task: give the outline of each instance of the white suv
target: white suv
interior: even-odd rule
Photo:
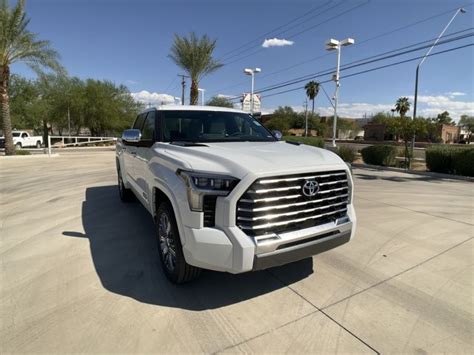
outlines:
[[[354,234],[356,218],[352,202],[352,181],[350,169],[336,154],[326,150],[291,142],[279,141],[280,132],[270,132],[249,114],[239,110],[204,106],[165,106],[146,110],[137,117],[132,129],[125,131],[116,148],[116,158],[120,198],[127,202],[135,195],[154,218],[161,262],[166,276],[174,283],[186,282],[198,276],[201,268],[236,273],[262,269],[299,260],[336,247],[349,241]]]

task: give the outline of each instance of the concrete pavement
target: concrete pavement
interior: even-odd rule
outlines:
[[[357,238],[340,248],[297,263],[265,271],[239,275],[205,272],[197,282],[178,287],[169,284],[161,273],[151,218],[138,203],[123,205],[117,197],[114,156],[112,152],[65,153],[53,158],[0,160],[0,352],[90,352],[198,352],[213,353],[217,352],[416,353],[474,353],[473,284],[474,191],[472,182],[435,179],[429,177],[366,169],[354,169],[358,226]]]

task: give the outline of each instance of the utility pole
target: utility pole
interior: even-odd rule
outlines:
[[[180,76],[182,80],[181,82],[182,88],[182,92],[181,101],[183,106],[185,104],[184,99],[185,101],[185,91],[186,83],[185,78],[189,78],[190,77],[182,74],[178,74],[179,78]]]
[[[308,100],[309,99],[305,98],[305,103],[304,101],[305,109],[305,135],[307,138],[308,134]]]

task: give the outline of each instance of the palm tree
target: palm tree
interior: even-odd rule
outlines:
[[[316,81],[309,81],[305,86],[306,94],[311,101],[312,99],[312,114],[314,117],[314,111],[315,99],[319,92],[320,87],[320,83]]]
[[[177,65],[188,73],[191,79],[190,98],[190,105],[196,105],[198,101],[198,85],[202,77],[215,71],[224,65],[222,64],[212,57],[212,55],[216,45],[216,40],[211,40],[206,34],[199,39],[193,31],[188,37],[182,37],[176,34],[175,35],[174,42],[170,50],[169,56]]]
[[[396,101],[395,108],[396,112],[400,113],[400,121],[398,125],[398,131],[402,137],[404,141],[405,147],[405,167],[407,168],[411,167],[411,159],[408,148],[409,140],[413,135],[411,132],[414,126],[411,121],[405,118],[406,113],[410,110],[410,103],[408,97],[401,97]]]
[[[395,107],[395,111],[399,113],[402,118],[404,118],[406,114],[410,109],[410,103],[408,98],[406,97],[400,97],[396,102]]]
[[[13,143],[9,104],[8,88],[10,77],[10,66],[14,63],[23,62],[36,72],[40,74],[42,68],[49,68],[57,72],[64,72],[58,61],[59,56],[57,52],[50,47],[50,41],[38,40],[36,34],[31,32],[27,29],[29,22],[24,10],[24,0],[19,0],[13,8],[9,8],[8,0],[2,0],[0,7],[0,81],[1,113],[3,125],[3,131],[5,138],[5,155],[13,155],[15,151]]]

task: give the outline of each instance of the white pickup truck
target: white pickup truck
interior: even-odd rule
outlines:
[[[295,261],[323,252],[348,242],[355,233],[356,218],[352,202],[353,186],[350,169],[337,155],[327,150],[291,142],[279,141],[281,132],[270,132],[249,114],[239,110],[202,106],[163,106],[149,109],[139,115],[131,129],[125,131],[116,148],[116,160],[119,193],[122,201],[130,201],[135,195],[154,218],[159,252],[163,270],[170,281],[177,283],[189,281],[199,275],[201,269],[238,273],[262,269]]]
[[[43,138],[40,136],[30,136],[29,132],[23,131],[14,131],[12,132],[13,138],[13,142],[16,148],[19,149],[27,147],[32,147],[41,148],[43,144]],[[0,147],[3,148],[4,146],[4,137],[0,137]]]

